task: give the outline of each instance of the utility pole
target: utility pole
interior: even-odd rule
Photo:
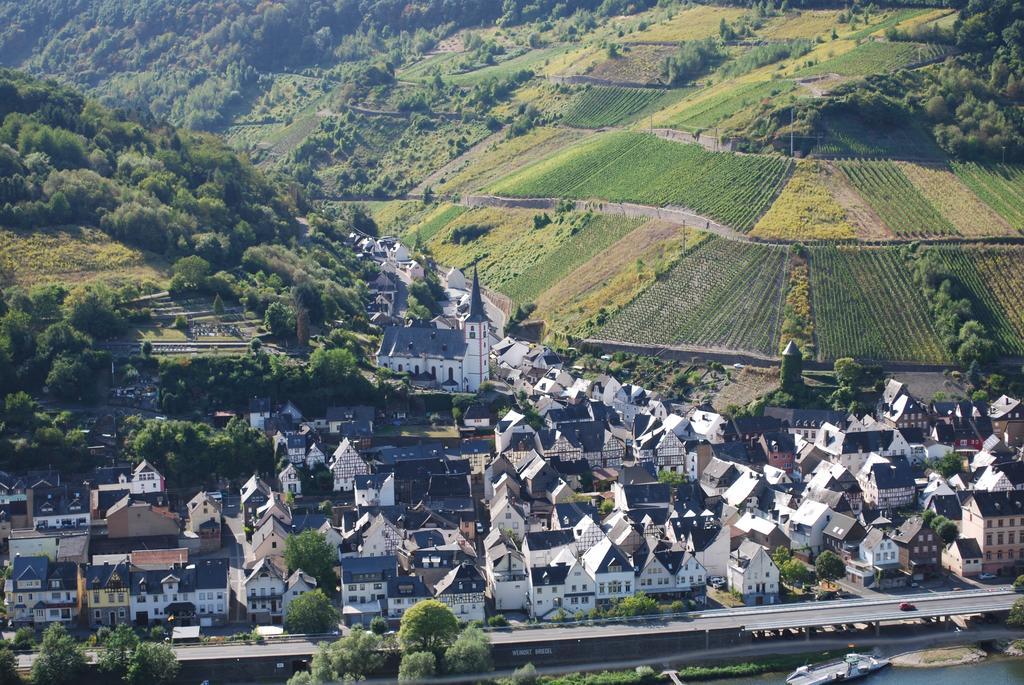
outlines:
[[[1002,147],[1001,145],[1002,155],[1002,164],[1005,164],[1005,153],[1006,147],[1004,144]]]

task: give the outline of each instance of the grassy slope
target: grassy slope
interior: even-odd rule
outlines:
[[[150,280],[161,282],[166,280],[167,268],[161,259],[114,240],[96,229],[70,227],[58,229],[38,229],[30,232],[16,231],[0,228],[0,286],[20,285],[27,286],[39,283],[60,281],[68,283],[98,280],[111,281],[135,281]]]

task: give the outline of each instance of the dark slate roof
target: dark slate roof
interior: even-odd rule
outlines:
[[[980,547],[976,539],[972,538],[960,537],[949,546],[957,548],[959,554],[962,559],[982,559],[983,557]]]
[[[373,557],[347,557],[341,560],[341,578],[343,583],[364,582],[374,581],[379,582],[385,581],[397,575],[397,559],[391,555]]]
[[[904,459],[895,459],[890,463],[876,464],[871,467],[871,476],[875,482],[878,489],[883,490],[912,487],[914,486],[914,477],[909,465]]]
[[[195,562],[195,579],[196,589],[219,589],[226,588],[228,584],[228,560],[224,559],[208,559]]]
[[[458,498],[469,497],[471,493],[469,479],[464,475],[433,474],[430,478],[427,492],[430,499],[449,498]]]
[[[667,503],[671,501],[671,489],[669,485],[660,483],[650,483],[652,484],[634,485],[629,485],[623,486],[624,495],[630,507],[634,507],[639,505]]]
[[[467,319],[466,320],[470,322],[489,322],[483,300],[476,267],[474,267],[473,281],[471,286],[470,303]]]
[[[942,495],[932,495],[928,501],[928,508],[934,511],[938,514],[952,521],[961,521],[963,516],[963,511],[961,503],[961,497],[957,494],[944,494]]]
[[[571,502],[569,503],[561,503],[555,504],[553,509],[554,515],[557,519],[561,528],[570,528],[574,526],[584,518],[588,517],[597,522],[599,521],[599,513],[596,507],[588,503],[582,502]]]
[[[920,516],[914,516],[903,522],[897,530],[892,535],[893,540],[902,545],[910,543],[926,526],[923,520]]]
[[[892,442],[894,430],[872,430],[846,433],[843,442],[843,453],[850,454],[857,452],[880,452],[886,450]]]
[[[375,417],[375,410],[372,406],[362,405],[356,405],[352,406],[333,406],[327,408],[325,417],[327,421],[373,421]]]
[[[427,598],[431,597],[431,593],[423,582],[421,578],[415,575],[408,576],[398,576],[390,578],[387,585],[387,594],[389,598],[404,598],[408,597]]]
[[[658,482],[657,473],[657,466],[650,462],[642,462],[637,464],[628,466],[624,466],[619,470],[618,481],[624,485],[632,485]]]
[[[249,413],[269,413],[271,410],[271,400],[267,397],[254,397],[250,399],[249,406]]]
[[[846,413],[829,410],[800,409],[777,407],[765,407],[763,414],[779,419],[785,427],[794,428],[809,429],[819,427],[825,423],[830,423],[841,428],[845,425],[847,417]]]
[[[473,420],[490,419],[491,415],[490,411],[484,404],[475,403],[467,407],[463,414],[463,420]]]
[[[864,531],[863,527],[856,518],[839,513],[834,513],[823,531],[823,534],[841,541],[858,542],[858,540],[852,538],[851,533],[863,535]]]
[[[565,584],[568,574],[571,568],[568,564],[562,563],[550,565],[530,568],[532,586],[556,586]]]
[[[982,517],[988,517],[1006,515],[1019,515],[1024,514],[1024,491],[1003,491],[997,492],[973,491],[969,494],[966,503],[973,500],[977,505]]]
[[[478,568],[472,564],[464,562],[453,569],[435,585],[436,594],[441,595],[474,594],[483,593],[486,586],[486,582]]]
[[[713,455],[721,460],[745,464],[750,462],[749,452],[745,443],[737,441],[715,444],[711,444],[710,449]]]
[[[85,585],[84,586],[86,590],[106,588],[115,572],[119,575],[122,581],[127,586],[130,581],[129,568],[127,561],[123,561],[117,564],[103,563],[105,564],[90,564],[85,567],[84,578]]]
[[[778,431],[767,432],[762,435],[764,444],[771,452],[795,453],[795,436],[791,433]]]
[[[779,431],[782,427],[782,423],[780,419],[772,416],[752,416],[737,418],[731,422],[737,434],[745,434],[771,432]]]
[[[561,530],[541,531],[530,532],[525,535],[524,545],[533,550],[541,550],[552,549],[566,545],[574,542],[574,535],[572,529],[559,529]]]
[[[465,356],[467,344],[462,331],[412,326],[392,326],[384,329],[379,354],[391,357],[425,356],[453,360],[461,359]]]

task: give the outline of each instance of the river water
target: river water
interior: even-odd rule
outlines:
[[[973,685],[1024,685],[1024,659],[1016,659],[995,657],[976,664],[929,668],[916,668],[892,667],[859,681],[866,685],[965,685],[969,683]],[[708,685],[777,685],[784,682],[788,673],[775,673],[752,677],[709,681]]]

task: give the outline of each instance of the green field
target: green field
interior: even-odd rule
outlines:
[[[514,280],[502,288],[503,292],[519,304],[528,303],[594,256],[630,233],[645,221],[606,215],[593,215],[586,218],[574,232],[554,250],[542,256]]]
[[[928,304],[920,290],[913,282],[900,248],[877,248],[820,246],[810,248],[811,292],[819,354],[822,359],[835,359],[848,356],[867,359],[943,363],[947,358],[931,319]]]
[[[706,129],[727,120],[743,110],[756,105],[769,98],[775,98],[786,94],[794,90],[795,84],[790,80],[774,80],[745,83],[712,96],[699,99],[691,106],[684,109],[668,122],[674,127],[688,129]]]
[[[999,353],[1009,355],[1024,355],[1024,298],[1021,294],[1024,290],[1024,271],[1020,268],[1024,261],[1024,248],[1015,246],[969,247],[932,247],[938,251],[949,270],[969,292],[973,301],[973,313],[986,327]]]
[[[576,128],[597,128],[619,124],[640,112],[665,96],[667,91],[652,89],[591,86],[579,92],[570,102],[561,115],[561,123]]]
[[[958,235],[956,229],[918,190],[895,163],[880,161],[844,161],[837,165],[853,185],[896,235],[904,237],[919,237],[939,235]]]
[[[784,247],[749,244],[712,237],[687,254],[661,278],[615,315],[596,337],[641,344],[688,345],[746,350],[768,354],[777,352],[781,324],[788,250]]]
[[[409,228],[407,232],[412,240],[424,244],[431,240],[438,233],[464,212],[468,208],[456,205],[443,205],[426,216],[423,221]]]
[[[671,205],[684,206],[741,230],[749,230],[779,193],[793,165],[791,160],[776,156],[742,155],[709,152],[698,146],[669,142],[649,134],[617,132],[598,136],[530,166],[493,185],[490,190],[497,195],[526,197],[597,198],[615,202],[632,202],[662,206]]]
[[[889,42],[869,41],[859,45],[852,50],[799,71],[796,76],[803,77],[834,73],[842,76],[855,77],[890,72],[907,66],[916,62],[928,60],[942,56],[946,51],[945,47],[939,45],[905,42]]]
[[[1004,164],[996,165],[983,165],[975,163],[959,163],[955,162],[951,165],[955,174],[988,205],[1009,222],[1014,229],[1024,232],[1024,167]]]

